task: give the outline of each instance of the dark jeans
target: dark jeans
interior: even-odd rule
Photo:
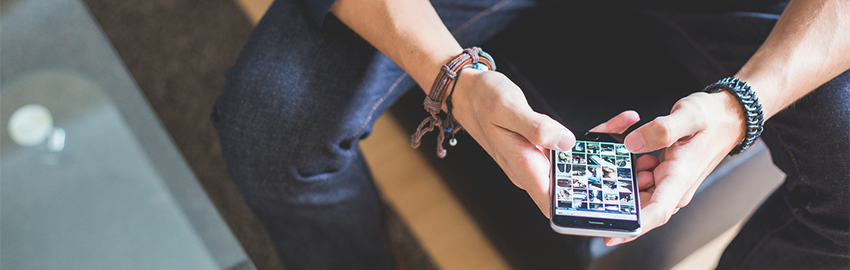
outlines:
[[[227,84],[211,116],[219,135],[228,171],[249,205],[268,230],[287,269],[389,269],[393,267],[391,247],[382,224],[380,201],[357,142],[368,135],[376,118],[416,83],[391,61],[330,15],[321,29],[316,26],[301,0],[279,0],[274,3],[249,38],[234,66],[225,73]],[[774,161],[788,176],[785,184],[761,207],[729,247],[721,260],[721,268],[835,268],[848,266],[848,165],[850,161],[850,73],[846,72],[767,122],[764,137],[772,152]],[[712,12],[701,12],[689,7],[662,10],[651,4],[631,9],[666,26],[656,32],[665,37],[662,42],[688,69],[693,76],[705,84],[733,74],[757,48],[774,23],[782,6],[755,4],[750,6],[739,4],[706,8]],[[444,22],[464,47],[486,42],[522,15],[534,16],[535,8],[570,8],[567,4],[536,1],[468,1],[434,0],[434,4]]]

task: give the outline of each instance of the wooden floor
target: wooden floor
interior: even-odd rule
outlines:
[[[410,147],[409,138],[390,115],[384,115],[378,119],[371,137],[361,142],[361,146],[373,172],[379,188],[386,198],[396,209],[432,259],[442,269],[511,269],[507,263],[494,248],[465,210],[440,179],[434,170],[419,153]],[[683,270],[713,269],[722,251],[738,230],[737,225],[695,252],[673,268]],[[236,0],[254,22],[258,21],[273,0]]]

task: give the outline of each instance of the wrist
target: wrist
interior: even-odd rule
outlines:
[[[455,44],[441,48],[435,51],[431,52],[422,53],[422,55],[412,55],[409,57],[400,57],[402,60],[400,65],[417,83],[428,96],[433,87],[434,79],[440,74],[441,67],[463,52],[463,48],[459,45]]]
[[[757,94],[759,101],[763,108],[764,115],[764,119],[767,120],[782,109],[790,104],[790,102],[782,101],[780,97],[776,94],[783,92],[782,85],[784,85],[784,78],[787,78],[785,74],[769,74],[764,72],[749,70],[751,69],[743,68],[733,77],[746,81],[749,85],[753,87],[753,91]]]
[[[456,142],[454,135],[462,129],[462,127],[453,116],[452,111],[453,105],[452,100],[453,92],[457,85],[458,79],[463,70],[469,68],[480,70],[495,70],[496,66],[494,61],[490,55],[477,47],[471,47],[464,50],[445,64],[441,66],[424,101],[425,110],[429,112],[430,116],[422,121],[416,131],[412,136],[412,146],[415,148],[419,146],[421,138],[424,134],[432,130],[436,129],[438,133],[438,145],[437,153],[440,158],[445,156],[446,152],[442,145],[443,140],[445,139],[447,134],[451,137],[450,141],[450,145],[454,146]],[[445,117],[440,116],[441,109],[446,111]]]
[[[730,155],[735,155],[740,153],[750,147],[761,134],[763,130],[764,118],[764,114],[763,109],[756,94],[746,82],[734,77],[727,77],[706,87],[705,91],[709,93],[727,92],[736,99],[743,113],[744,119],[744,129],[738,129],[744,131],[743,140],[731,150]],[[728,109],[725,111],[733,111]],[[728,105],[728,99],[726,104]]]
[[[746,133],[747,125],[746,127],[747,116],[745,111],[734,94],[727,91],[721,91],[709,95],[716,97],[721,104],[720,109],[721,107],[720,114],[722,116],[717,118],[724,122],[722,124],[735,134],[734,139],[735,144],[744,140]]]
[[[463,71],[461,76],[457,77],[457,83],[452,92],[452,101],[454,108],[454,113],[461,111],[465,112],[465,108],[469,108],[470,102],[470,97],[476,89],[475,86],[482,76],[489,71],[468,68]],[[447,104],[444,102],[442,109],[443,111],[447,111]],[[448,95],[450,91],[446,91],[446,95]],[[446,99],[446,96],[442,97]]]

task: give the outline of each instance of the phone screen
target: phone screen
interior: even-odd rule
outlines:
[[[598,140],[578,140],[570,151],[553,151],[553,216],[553,221],[556,225],[568,227],[601,228],[620,230],[628,230],[639,227],[638,216],[637,191],[633,166],[633,155],[628,151],[623,143],[612,140],[608,141],[600,137]]]

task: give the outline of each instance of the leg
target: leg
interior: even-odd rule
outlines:
[[[250,37],[233,68],[226,72],[227,83],[223,94],[217,101],[212,117],[219,134],[228,171],[249,205],[268,231],[287,269],[330,269],[337,268],[392,269],[392,260],[389,243],[381,224],[380,202],[364,161],[357,146],[357,140],[368,135],[373,122],[383,110],[412,84],[401,71],[353,33],[336,22],[330,22],[320,31],[313,25],[301,1],[276,1]]]
[[[375,119],[415,83],[401,69],[330,15],[321,30],[315,27],[302,2],[295,0],[281,0],[275,2],[250,37],[233,68],[226,72],[227,84],[212,113],[212,119],[219,134],[228,171],[249,205],[266,227],[286,267],[290,269],[385,269],[392,268],[390,245],[381,224],[380,201],[367,168],[358,148],[357,141],[368,135]],[[483,3],[470,6],[462,1],[433,1],[441,17],[465,46],[482,42],[507,24],[517,11],[530,5],[522,1]]]
[[[767,122],[762,137],[770,149],[774,163],[787,175],[785,183],[763,203],[723,254],[719,265],[719,269],[829,269],[845,267],[850,263],[848,245],[848,189],[850,138],[850,105],[850,72],[846,72],[808,95]],[[705,84],[733,74],[752,55],[775,24],[779,9],[772,13],[738,12],[722,12],[691,14],[668,12],[652,13],[660,18],[662,32],[668,35],[667,43],[682,61],[691,63],[691,72]]]

